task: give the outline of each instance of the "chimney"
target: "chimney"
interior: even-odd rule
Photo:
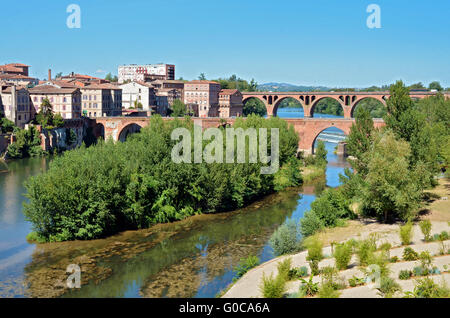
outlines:
[[[51,69],[49,69],[48,72],[48,81],[51,81]]]

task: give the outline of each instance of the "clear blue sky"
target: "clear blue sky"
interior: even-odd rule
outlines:
[[[411,83],[420,81],[426,84],[436,79],[446,87],[450,86],[450,0],[373,0],[369,1],[301,0],[141,0],[114,1],[110,0],[41,0],[37,1],[2,1],[0,8],[0,28],[2,32],[0,52],[0,63],[21,62],[31,65],[31,75],[45,79],[49,66],[55,72],[67,73],[72,71],[101,77],[106,74],[101,71],[117,73],[117,65],[131,63],[176,63],[176,78],[194,79],[203,71],[210,79],[234,74],[247,79],[255,78],[258,83],[285,82],[296,84],[344,87],[350,86],[361,87],[386,84],[398,79]],[[81,29],[68,29],[66,8],[71,2],[81,6]],[[381,7],[381,29],[368,29],[366,7],[374,2]]]

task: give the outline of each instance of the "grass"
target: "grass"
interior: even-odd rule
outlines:
[[[325,169],[326,168],[310,165],[303,168],[303,174],[302,172],[303,178],[303,180],[306,184],[306,182],[310,182],[316,179],[317,178],[322,177],[325,173]]]

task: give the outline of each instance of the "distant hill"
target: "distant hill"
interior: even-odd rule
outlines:
[[[331,88],[320,86],[303,86],[295,85],[287,83],[279,83],[273,82],[271,83],[267,83],[258,85],[258,90],[265,91],[281,92],[298,91],[326,91],[330,89]]]

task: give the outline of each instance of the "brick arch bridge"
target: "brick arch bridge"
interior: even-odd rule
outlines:
[[[293,126],[300,138],[298,149],[308,154],[313,153],[313,149],[314,143],[318,135],[324,130],[331,127],[335,127],[341,129],[347,136],[355,119],[347,118],[299,118],[297,119],[283,119]],[[111,138],[115,141],[124,141],[128,133],[132,133],[137,131],[136,127],[146,127],[149,123],[149,117],[102,117],[91,120],[91,126],[94,127],[93,131],[97,138],[102,137],[106,139]],[[196,124],[201,124],[203,128],[218,127],[224,125],[223,118],[192,118]],[[384,126],[384,121],[380,119],[375,119],[374,122],[375,127],[379,127]],[[229,124],[233,124],[235,119],[229,118],[225,120]],[[172,118],[166,117],[165,120],[171,120]]]
[[[352,118],[353,112],[358,103],[363,100],[369,98],[377,100],[386,106],[386,101],[390,96],[389,92],[242,92],[243,98],[243,103],[254,97],[259,100],[265,105],[268,116],[276,116],[279,104],[283,100],[287,98],[293,98],[301,104],[304,111],[304,117],[306,118],[313,117],[315,107],[319,101],[325,98],[331,98],[337,101],[341,106],[343,108],[344,118]],[[410,95],[412,99],[419,99],[437,94],[433,92],[411,92]]]

